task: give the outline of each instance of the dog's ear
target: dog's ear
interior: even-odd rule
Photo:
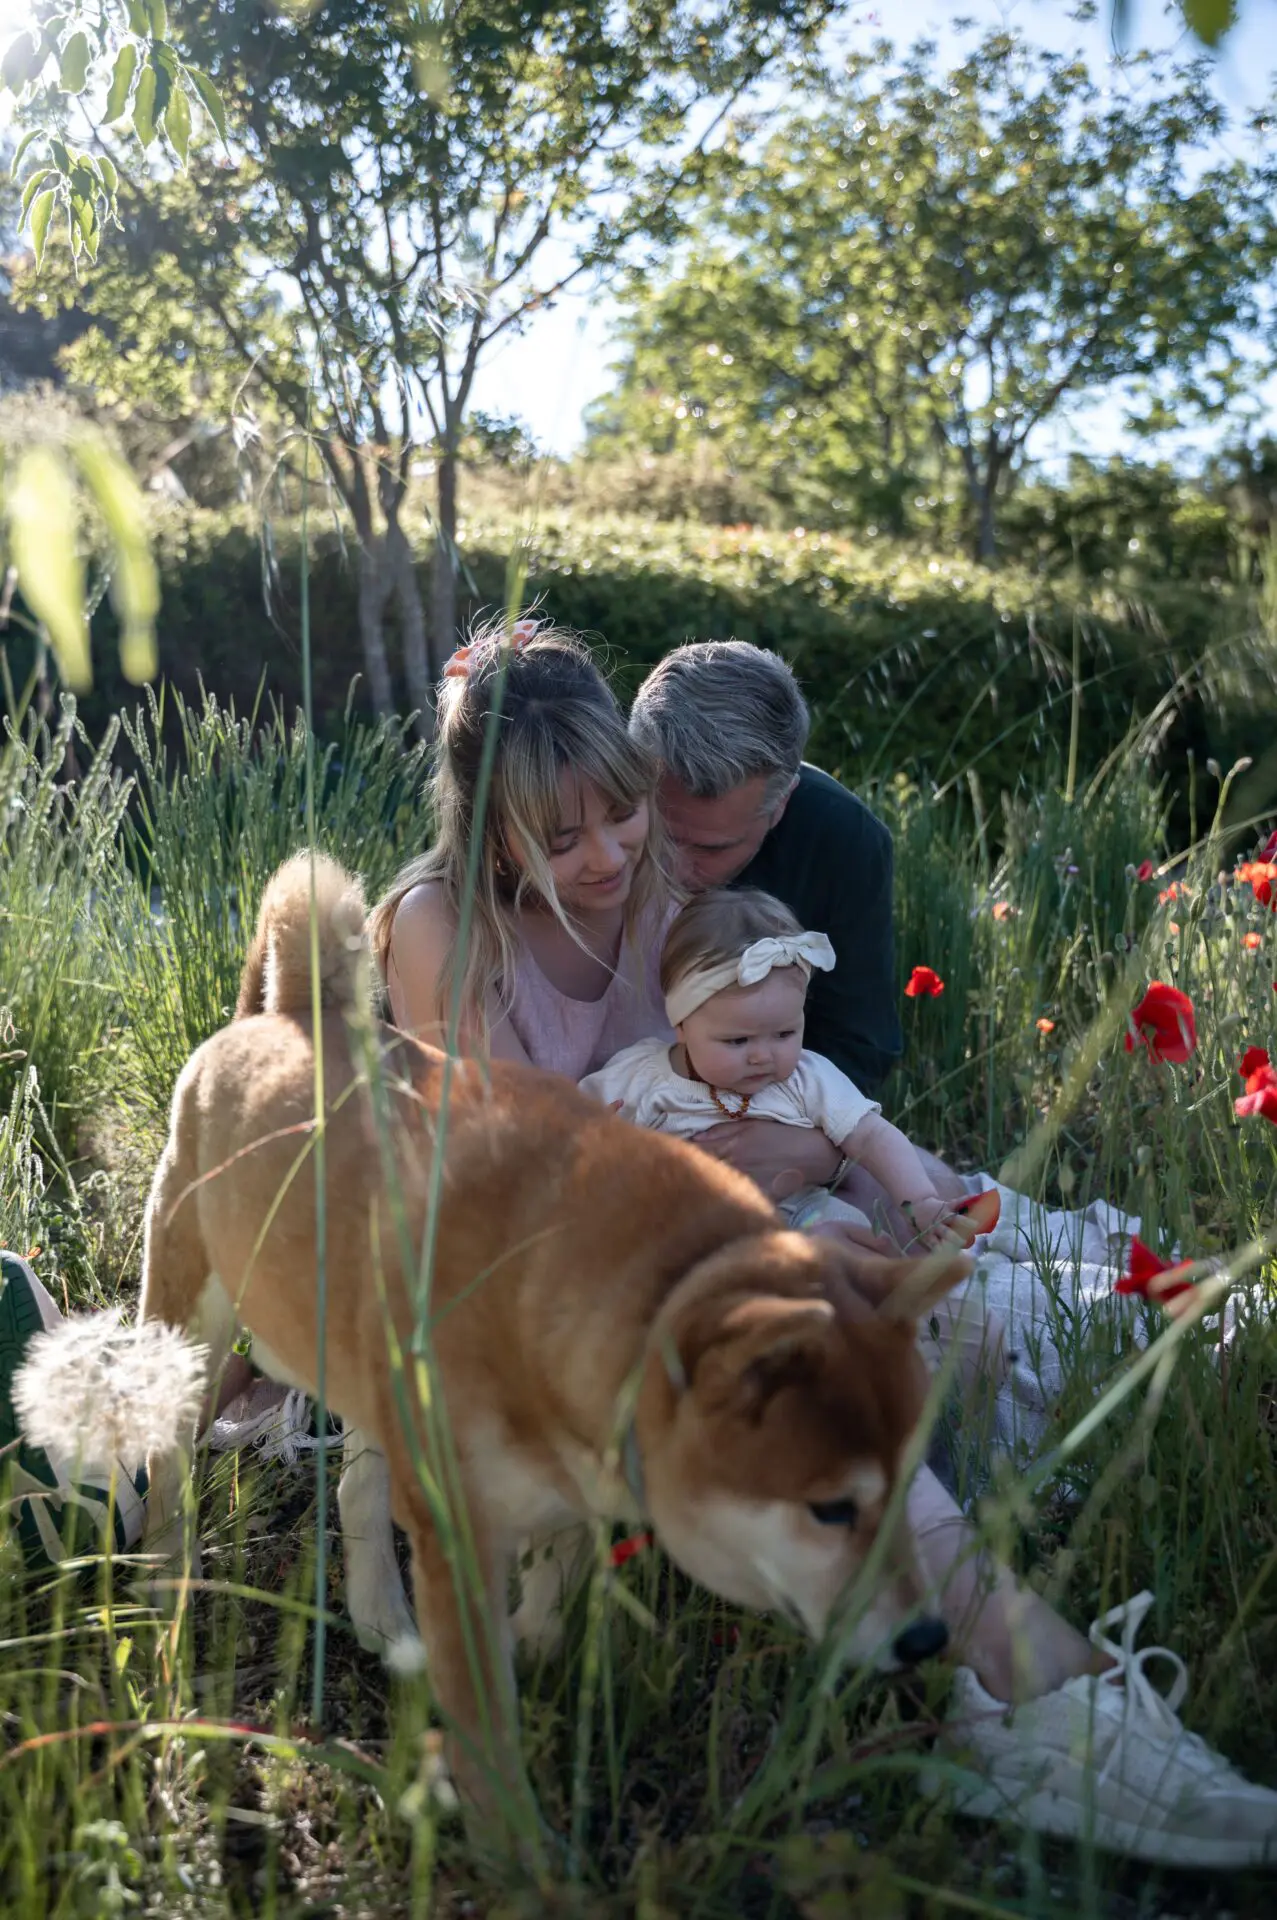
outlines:
[[[974,1262],[964,1253],[956,1253],[950,1248],[941,1248],[921,1258],[906,1258],[888,1264],[893,1270],[891,1286],[881,1295],[877,1309],[878,1317],[892,1323],[916,1322],[924,1317],[948,1294],[972,1272]]]
[[[717,1400],[741,1400],[756,1411],[781,1386],[808,1368],[836,1322],[833,1305],[819,1294],[796,1298],[771,1295],[757,1295],[725,1304],[710,1326],[701,1317],[692,1341],[680,1341],[680,1352],[688,1379],[699,1391]]]

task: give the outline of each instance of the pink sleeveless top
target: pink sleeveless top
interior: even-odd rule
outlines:
[[[533,1065],[578,1080],[602,1066],[616,1053],[642,1039],[661,1037],[673,1041],[674,1035],[666,1019],[659,981],[659,961],[666,931],[677,909],[672,903],[660,906],[622,947],[616,971],[602,996],[593,1002],[569,998],[549,981],[521,940],[508,1015],[511,1025]]]

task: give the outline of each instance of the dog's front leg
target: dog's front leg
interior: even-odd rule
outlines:
[[[413,1557],[414,1588],[431,1694],[445,1722],[445,1756],[465,1814],[472,1848],[496,1861],[518,1857],[529,1867],[544,1861],[545,1838],[522,1757],[508,1605],[510,1556],[486,1537],[477,1501],[469,1503],[471,1553],[445,1554],[418,1489],[406,1503]]]
[[[511,1619],[512,1635],[519,1651],[531,1661],[553,1658],[561,1648],[564,1632],[564,1610],[571,1596],[589,1569],[592,1540],[589,1526],[572,1524],[532,1535],[521,1547],[519,1562],[520,1601]]]
[[[346,1601],[357,1638],[361,1646],[385,1656],[395,1647],[409,1656],[420,1648],[416,1625],[406,1598],[393,1540],[389,1466],[384,1455],[360,1429],[346,1429],[343,1442],[343,1468],[338,1494],[346,1569]]]

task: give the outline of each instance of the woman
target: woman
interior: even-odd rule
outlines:
[[[585,647],[571,635],[522,619],[505,645],[501,628],[483,629],[449,661],[441,688],[437,766],[433,785],[435,840],[429,851],[408,864],[370,917],[370,936],[386,981],[394,1020],[400,1028],[443,1045],[455,1025],[458,1050],[529,1063],[579,1079],[620,1047],[665,1029],[657,966],[664,930],[676,906],[664,874],[660,835],[652,802],[655,769],[629,735],[616,702]]]

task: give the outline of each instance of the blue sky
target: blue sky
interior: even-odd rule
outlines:
[[[544,450],[565,455],[581,443],[583,408],[613,384],[608,365],[617,351],[609,339],[617,308],[605,289],[565,296],[553,311],[540,317],[522,337],[501,343],[476,378],[473,406],[493,414],[520,417]],[[1063,51],[1080,47],[1097,74],[1110,62],[1110,0],[1099,0],[1098,19],[1086,25],[1072,20],[1068,0],[961,0],[880,0],[878,7],[853,8],[844,32],[849,43],[867,45],[885,35],[904,45],[923,35],[936,41],[941,64],[958,57],[972,36],[960,34],[953,23],[966,17],[976,23],[975,32],[1007,22],[1038,43]],[[1277,61],[1277,0],[1240,0],[1241,18],[1217,58],[1215,84],[1223,102],[1238,113],[1267,99]],[[1082,409],[1069,424],[1044,431],[1033,448],[1039,458],[1054,465],[1076,447],[1102,455],[1120,449],[1125,439],[1117,410],[1110,405]],[[1132,47],[1190,46],[1178,18],[1169,17],[1160,0],[1131,0],[1128,39]]]

